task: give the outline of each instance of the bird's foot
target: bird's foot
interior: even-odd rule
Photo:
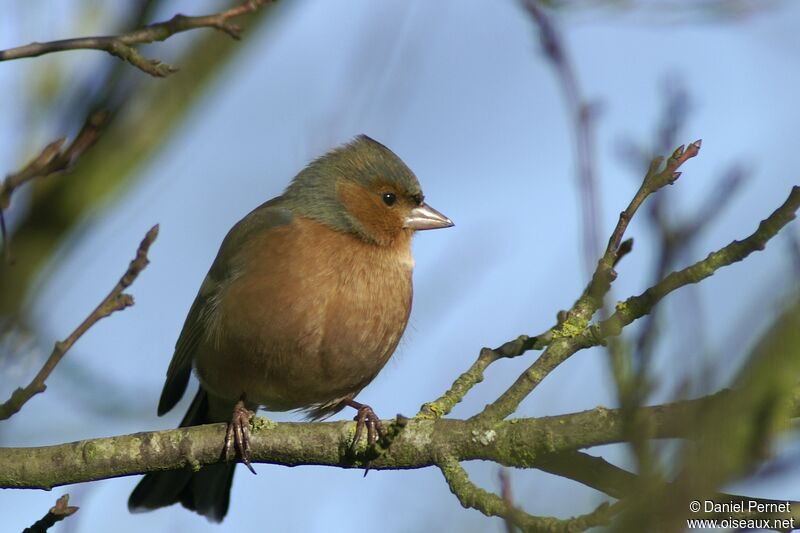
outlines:
[[[356,409],[357,413],[354,419],[356,422],[356,428],[353,440],[350,447],[350,451],[353,452],[363,433],[365,426],[367,430],[367,442],[371,448],[377,441],[379,437],[382,438],[385,436],[385,430],[380,419],[374,412],[370,406],[352,400],[348,400],[347,405]]]
[[[238,451],[243,463],[254,475],[256,473],[250,462],[249,453],[250,429],[250,423],[253,418],[255,413],[247,408],[243,399],[238,401],[234,407],[231,420],[228,425],[225,440],[225,457],[229,460],[235,457],[236,451]]]

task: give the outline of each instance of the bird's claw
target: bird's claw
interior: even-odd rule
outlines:
[[[243,463],[254,475],[256,473],[250,461],[249,455],[250,433],[250,423],[255,413],[247,408],[243,400],[239,400],[234,407],[231,420],[228,425],[225,440],[225,457],[229,460],[233,459],[238,451]]]
[[[353,452],[363,433],[365,426],[367,430],[367,442],[370,447],[374,446],[379,438],[384,438],[386,433],[380,418],[376,415],[370,406],[351,401],[350,405],[358,410],[354,419],[356,422],[356,427],[354,437],[349,450]]]

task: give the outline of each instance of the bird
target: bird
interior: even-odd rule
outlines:
[[[293,178],[283,194],[260,205],[235,224],[223,240],[216,257],[200,287],[177,340],[157,409],[159,417],[172,409],[184,394],[192,371],[201,385],[179,427],[219,422],[229,422],[223,449],[229,458],[234,446],[249,469],[249,423],[256,410],[301,411],[311,420],[323,419],[349,406],[357,409],[355,445],[365,428],[371,445],[382,428],[372,408],[355,400],[356,395],[373,380],[393,354],[406,327],[412,304],[412,237],[416,231],[454,226],[450,219],[426,203],[416,175],[393,151],[365,134],[313,160]],[[127,505],[132,512],[147,511],[178,503],[216,523],[222,521],[228,510],[235,463],[230,461],[191,469],[147,473],[133,490]]]

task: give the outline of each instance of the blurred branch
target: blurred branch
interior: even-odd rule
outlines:
[[[585,453],[575,451],[552,455],[537,464],[537,469],[562,477],[573,480],[618,499],[628,498],[635,495],[639,487],[638,483],[640,476],[618,467],[599,457],[592,456]],[[691,516],[701,519],[716,519],[721,520],[726,518],[749,519],[763,518],[776,519],[794,518],[800,524],[800,502],[790,502],[792,509],[787,513],[764,513],[750,510],[750,501],[768,508],[772,504],[785,504],[786,500],[774,500],[724,493],[711,494],[708,499],[717,502],[740,504],[742,511],[708,512],[701,511]],[[690,496],[685,503],[695,496]]]
[[[595,10],[595,16],[614,10],[642,15],[643,21],[649,24],[682,23],[699,23],[739,21],[768,11],[782,4],[781,0],[705,0],[701,2],[694,0],[648,0],[644,1],[630,0],[539,0],[544,4],[556,9],[561,9],[575,12]]]
[[[0,420],[8,419],[20,410],[25,403],[35,395],[42,392],[46,389],[45,381],[67,352],[81,336],[97,322],[115,312],[133,305],[133,297],[123,291],[130,286],[149,262],[147,255],[148,250],[158,234],[158,224],[148,231],[138,248],[135,258],[131,261],[127,270],[111,291],[85,320],[63,341],[56,342],[53,350],[44,365],[33,379],[26,387],[16,389],[8,400],[0,405]]]
[[[555,69],[567,104],[573,116],[578,166],[577,183],[582,205],[584,259],[587,273],[591,272],[595,258],[599,256],[599,227],[601,219],[595,176],[594,148],[593,107],[582,96],[575,71],[566,51],[566,48],[553,22],[540,5],[540,0],[523,0],[523,6],[538,27],[541,46],[544,53]]]
[[[791,264],[790,267],[795,274],[795,280],[800,280],[800,233],[794,232],[796,233],[789,233],[787,238]],[[800,284],[800,281],[796,282]]]
[[[203,16],[187,16],[179,14],[166,21],[152,24],[120,35],[76,38],[41,43],[35,42],[27,45],[0,51],[0,61],[34,57],[56,52],[83,49],[105,51],[131,64],[146,73],[156,77],[163,77],[175,72],[178,68],[154,59],[148,59],[141,55],[133,45],[164,41],[174,34],[200,28],[213,28],[226,33],[235,39],[240,39],[241,28],[229,22],[230,19],[255,11],[265,4],[276,0],[249,0],[239,6],[215,14]]]
[[[659,464],[658,455],[653,447],[648,421],[638,416],[638,408],[645,404],[655,385],[650,372],[650,361],[659,333],[657,326],[664,308],[656,305],[642,320],[642,324],[633,334],[632,343],[620,337],[609,339],[607,345],[618,404],[629,413],[626,419],[631,449],[636,460],[636,469],[639,475],[657,484],[666,481],[665,468]],[[650,223],[657,235],[657,250],[650,285],[656,284],[666,276],[682,256],[686,256],[699,236],[724,210],[724,205],[734,197],[734,191],[741,182],[742,172],[735,166],[722,182],[714,187],[702,206],[691,219],[675,222],[669,211],[672,194],[657,194],[649,203],[646,212]],[[625,161],[632,164],[637,176],[642,168],[656,154],[663,153],[675,145],[677,137],[688,119],[691,107],[689,95],[676,76],[668,76],[664,84],[665,102],[652,150],[640,147],[633,141],[625,143]],[[698,315],[690,320],[698,330],[702,329],[698,308],[692,306],[691,311]]]
[[[65,494],[57,500],[55,507],[54,505],[43,518],[24,530],[23,533],[45,533],[47,530],[58,522],[70,516],[80,509],[77,507],[68,505],[69,501],[69,495]]]
[[[191,45],[185,49],[178,60],[185,75],[170,78],[168,91],[163,91],[163,84],[144,76],[131,77],[132,71],[122,62],[109,62],[114,72],[109,76],[96,71],[90,76],[92,81],[103,80],[98,94],[96,88],[80,91],[66,108],[81,110],[81,120],[88,109],[110,109],[112,119],[97,142],[97,146],[75,161],[73,173],[81,179],[59,180],[36,180],[31,183],[30,200],[23,210],[15,212],[14,247],[15,269],[0,261],[0,319],[20,314],[31,285],[63,239],[88,212],[97,210],[136,175],[135,171],[159,149],[168,145],[167,139],[180,125],[204,90],[236,52],[242,49],[241,42],[230,39],[220,39],[216,32],[198,33]],[[242,42],[256,35],[255,26],[271,19],[277,11],[270,4],[241,21],[244,30]],[[138,11],[129,24],[136,24],[145,18]],[[241,4],[229,0],[231,6]]]
[[[2,224],[2,236],[5,249],[6,257],[10,258],[10,245],[5,225],[4,212],[10,205],[11,197],[15,190],[23,184],[36,178],[44,177],[61,172],[68,171],[79,157],[94,144],[108,121],[109,115],[104,111],[97,111],[88,116],[80,131],[72,142],[66,149],[61,150],[66,138],[57,139],[46,146],[39,155],[29,162],[24,168],[17,172],[9,175],[0,183],[0,224]]]
[[[684,447],[677,459],[677,475],[672,483],[654,485],[637,482],[634,497],[622,523],[643,530],[659,529],[665,531],[682,531],[686,524],[679,518],[688,500],[702,500],[713,494],[716,489],[735,479],[752,472],[770,456],[775,440],[790,428],[788,418],[797,415],[798,384],[797,377],[800,373],[800,297],[790,305],[762,336],[734,380],[735,393],[723,401],[710,404],[706,409],[698,410],[695,418],[685,420],[685,428],[694,445]],[[800,202],[800,187],[795,187],[796,195]]]

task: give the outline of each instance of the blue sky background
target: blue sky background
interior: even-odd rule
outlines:
[[[47,393],[32,400],[19,415],[0,425],[0,443],[5,446],[31,446],[176,426],[187,403],[160,420],[154,412],[167,364],[185,315],[226,231],[245,213],[280,191],[310,159],[362,132],[390,146],[418,174],[429,203],[454,219],[456,228],[420,234],[415,240],[415,300],[409,328],[394,359],[359,398],[385,417],[414,414],[422,403],[438,396],[475,358],[482,346],[495,346],[522,333],[535,334],[551,326],[557,311],[569,307],[585,285],[572,132],[557,81],[539,51],[534,27],[515,2],[429,1],[312,0],[296,3],[254,35],[126,192],[90,216],[67,243],[30,302],[42,340],[34,356],[5,375],[0,385],[3,398],[35,372],[54,341],[73,329],[116,282],[148,227],[158,221],[162,231],[150,254],[152,263],[131,288],[137,305],[102,322],[83,337],[50,379]],[[692,109],[682,141],[704,138],[703,150],[668,193],[674,199],[674,218],[693,213],[735,163],[749,170],[747,182],[703,234],[683,266],[754,230],[758,222],[784,201],[797,176],[800,4],[785,2],[743,20],[676,22],[673,16],[652,11],[624,16],[612,11],[581,11],[558,19],[586,96],[598,102],[597,158],[604,241],[635,190],[638,178],[619,154],[624,140],[649,144],[660,121],[666,78],[681,82],[692,97]],[[338,531],[363,531],[377,524],[386,531],[502,531],[502,523],[460,508],[437,470],[363,473],[318,467],[285,468],[257,464],[258,476],[237,472],[229,515],[220,527],[178,507],[130,516],[124,506],[137,477],[42,491],[3,491],[0,510],[9,532],[29,526],[65,491],[81,510],[58,531]],[[763,252],[667,299],[666,326],[669,340],[653,363],[663,381],[653,400],[673,399],[677,386],[690,380],[696,388],[723,384],[795,281],[786,237],[782,235]],[[106,58],[95,52],[76,52],[0,65],[0,169],[17,169],[38,146],[62,133],[28,107],[27,84],[46,67],[66,74]],[[591,349],[566,362],[521,405],[519,416],[558,414],[614,403],[605,354]],[[10,15],[0,20],[0,48],[106,30],[109,17],[77,18],[68,3],[7,1]],[[515,500],[531,513],[564,516],[588,511],[604,499],[592,490],[538,472],[512,471]],[[646,289],[654,255],[653,234],[641,218],[630,226],[636,250],[621,263],[614,293],[619,299]],[[497,363],[452,415],[469,416],[503,391],[536,354]],[[800,499],[795,468],[768,482],[733,488],[766,497]],[[473,479],[487,489],[498,489],[496,465],[468,464]],[[215,2],[172,2],[164,13],[200,14]],[[148,52],[162,59],[183,42],[180,35]],[[624,448],[591,451],[624,462]],[[296,419],[292,414],[269,414],[278,421]],[[800,235],[796,222],[787,231]]]

